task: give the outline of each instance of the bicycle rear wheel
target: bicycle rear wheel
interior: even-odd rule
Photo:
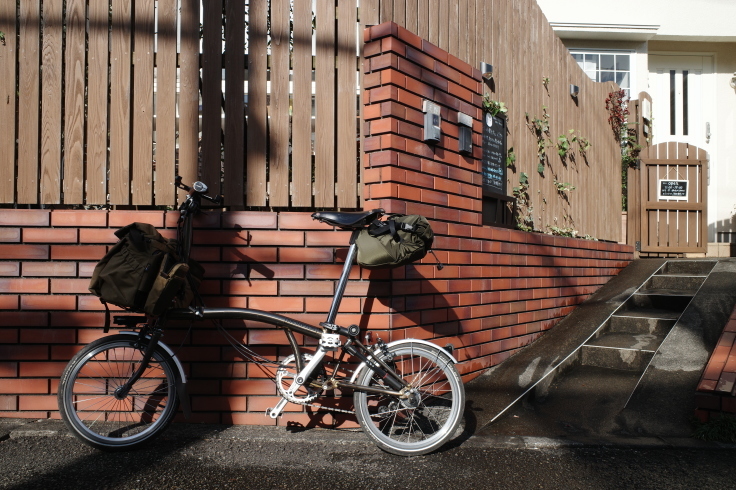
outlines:
[[[113,335],[93,342],[81,351],[70,361],[61,377],[58,395],[59,409],[64,422],[73,434],[84,442],[98,449],[109,450],[133,449],[152,440],[166,428],[175,415],[178,406],[177,387],[179,372],[170,356],[159,346],[155,351],[149,365],[141,377],[124,396],[116,390],[128,381],[141,362],[145,345],[139,345],[137,337],[126,335]]]
[[[354,401],[356,416],[362,428],[382,450],[395,454],[408,456],[425,454],[435,450],[453,437],[461,421],[465,400],[463,383],[451,359],[439,349],[423,344],[408,341],[388,347],[390,355],[383,357],[392,367],[412,388],[411,395],[406,399],[389,396],[355,392]],[[367,366],[356,377],[357,384],[388,388]]]

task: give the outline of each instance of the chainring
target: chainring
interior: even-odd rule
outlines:
[[[276,372],[276,384],[278,392],[284,398],[290,402],[300,404],[309,403],[318,397],[323,389],[308,385],[303,385],[293,394],[287,393],[292,384],[297,373],[296,363],[294,355],[290,355],[281,362]],[[321,385],[325,377],[325,373],[324,368],[320,365],[312,375],[313,380]],[[314,357],[310,354],[301,354],[302,361],[305,366]]]

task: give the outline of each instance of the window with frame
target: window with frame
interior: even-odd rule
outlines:
[[[627,96],[631,96],[631,90],[632,72],[631,74],[632,57],[630,51],[604,51],[582,50],[571,49],[570,53],[584,72],[594,81],[599,82],[605,82],[612,81],[616,83],[625,91]]]

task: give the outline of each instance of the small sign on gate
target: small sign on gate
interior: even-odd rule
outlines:
[[[688,201],[688,180],[668,180],[660,179],[658,182],[658,200],[663,200]]]

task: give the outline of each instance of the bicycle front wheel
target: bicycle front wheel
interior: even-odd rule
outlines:
[[[389,347],[389,355],[383,358],[410,386],[410,396],[405,399],[391,396],[371,394],[356,391],[354,398],[356,416],[362,428],[380,448],[390,453],[407,456],[426,454],[440,447],[454,435],[461,421],[465,400],[464,385],[450,358],[439,349],[423,344],[408,341]],[[389,388],[367,367],[358,374],[356,381],[361,385]]]
[[[95,341],[83,349],[70,361],[61,377],[58,394],[59,409],[64,422],[72,433],[86,443],[98,449],[109,450],[133,449],[152,440],[166,428],[175,415],[178,406],[177,387],[179,373],[174,362],[161,346],[156,349],[147,368],[128,393],[123,394],[117,389],[127,382],[138,368],[143,357],[145,345],[139,345],[138,338],[127,335],[113,335]]]

